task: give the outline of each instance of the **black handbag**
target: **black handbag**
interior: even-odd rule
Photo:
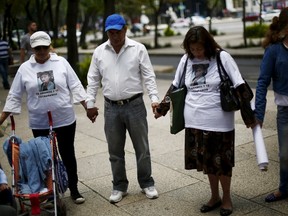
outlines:
[[[235,88],[234,88],[233,84],[228,75],[221,61],[220,56],[220,52],[222,51],[218,51],[216,55],[216,58],[219,75],[221,80],[219,88],[220,88],[220,97],[222,109],[227,112],[236,111],[240,109],[240,101]]]
[[[184,112],[185,100],[187,92],[187,89],[185,85],[185,78],[187,65],[188,57],[187,58],[184,67],[184,69],[180,79],[178,88],[174,89],[169,95],[170,99],[170,133],[172,134],[176,134],[184,129],[185,127]]]

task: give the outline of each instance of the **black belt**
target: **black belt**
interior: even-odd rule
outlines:
[[[143,93],[138,93],[140,94],[137,94],[127,99],[115,101],[109,99],[105,97],[104,97],[106,102],[111,103],[109,104],[113,104],[120,105],[120,106],[128,103],[143,95]]]

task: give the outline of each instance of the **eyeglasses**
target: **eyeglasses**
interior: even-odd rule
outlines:
[[[38,51],[42,50],[42,49],[46,51],[48,48],[49,50],[49,46],[38,46],[34,48],[37,52]]]

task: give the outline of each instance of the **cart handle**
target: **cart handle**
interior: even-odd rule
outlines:
[[[12,114],[10,114],[11,128],[13,132],[15,129],[15,123],[14,118]]]
[[[53,124],[53,123],[51,111],[49,111],[47,112],[49,121],[49,126],[51,126],[52,128]]]

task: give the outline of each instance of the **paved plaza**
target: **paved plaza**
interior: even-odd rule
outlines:
[[[110,204],[108,200],[112,189],[112,177],[106,140],[104,132],[104,121],[103,117],[104,103],[103,96],[99,93],[96,104],[99,109],[99,115],[94,125],[89,121],[82,106],[75,106],[77,117],[77,128],[75,145],[78,164],[79,182],[79,189],[87,201],[81,205],[75,205],[69,197],[69,190],[63,199],[66,205],[68,216],[179,216],[206,216],[219,215],[219,209],[202,215],[198,209],[210,199],[210,190],[207,176],[200,172],[184,170],[184,131],[172,136],[169,131],[170,120],[168,115],[159,119],[154,119],[147,94],[143,94],[148,113],[149,135],[153,175],[160,198],[153,200],[149,200],[142,194],[136,178],[136,164],[134,152],[129,136],[127,134],[126,151],[126,165],[129,182],[128,195],[120,202],[116,204]],[[247,129],[242,120],[239,111],[235,114],[236,140],[235,157],[236,163],[233,173],[231,190],[234,209],[233,215],[264,216],[281,216],[288,215],[288,203],[286,199],[275,203],[265,203],[264,199],[267,194],[276,190],[278,186],[279,168],[277,134],[275,123],[276,108],[273,101],[273,92],[269,91],[266,117],[262,130],[269,159],[268,172],[261,172],[258,168],[253,137],[251,129]],[[32,133],[28,127],[26,103],[24,98],[21,115],[15,116],[16,134],[26,141],[32,138]],[[170,85],[171,80],[157,79],[160,97],[162,98]],[[0,160],[10,180],[10,168],[1,147],[0,154]],[[0,108],[2,111],[5,101],[7,91],[0,87]],[[11,132],[8,127],[6,136],[0,139],[2,144]],[[251,49],[246,52],[251,54]]]

